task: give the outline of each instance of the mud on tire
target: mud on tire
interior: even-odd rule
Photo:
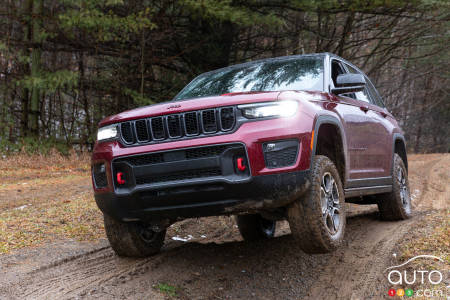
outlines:
[[[395,153],[393,163],[392,192],[380,195],[377,197],[380,216],[383,220],[403,220],[411,217],[411,202],[408,178],[406,168],[402,159],[397,153]]]
[[[166,232],[167,231],[156,232],[147,227],[143,224],[133,222],[131,223],[120,222],[105,214],[104,215],[104,222],[106,234],[111,246],[117,255],[127,257],[145,257],[153,255],[159,252],[163,244]]]
[[[291,231],[299,246],[304,252],[312,254],[321,253],[327,253],[336,249],[343,242],[346,220],[344,201],[344,192],[339,174],[333,162],[327,157],[319,155],[315,156],[310,175],[311,185],[305,195],[291,204],[288,208],[288,219]]]
[[[235,216],[236,222],[242,237],[246,240],[251,241],[262,239],[272,238],[274,236],[276,225],[276,221],[264,219],[261,215],[257,214],[247,214],[245,215],[239,215]]]

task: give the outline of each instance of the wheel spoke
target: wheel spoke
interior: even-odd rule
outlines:
[[[331,188],[331,175],[329,173],[325,173],[322,180],[324,189],[328,197],[329,192],[330,194]]]
[[[338,189],[336,185],[334,185],[332,195],[332,200],[334,205],[339,204],[339,193]]]
[[[328,204],[327,201],[326,193],[323,187],[321,187],[320,196],[321,205],[322,209],[322,215],[324,215],[326,213]]]
[[[334,218],[331,214],[327,214],[326,223],[327,226],[329,231],[332,233],[335,233],[336,229],[335,229],[336,227]]]
[[[334,212],[334,216],[335,215],[340,213],[340,206],[338,205],[333,207]]]
[[[340,224],[339,215],[335,214],[333,217],[333,221],[334,231],[337,232]]]

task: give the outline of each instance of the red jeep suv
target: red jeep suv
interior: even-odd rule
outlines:
[[[407,219],[411,214],[411,203],[407,175],[407,157],[403,134],[393,116],[387,111],[379,94],[372,83],[356,66],[333,54],[319,54],[281,57],[255,61],[223,68],[200,75],[191,82],[171,101],[127,111],[104,119],[99,124],[98,136],[92,157],[92,177],[96,203],[103,213],[106,233],[112,247],[118,255],[143,257],[157,253],[163,245],[167,226],[186,218],[234,214],[243,239],[250,240],[273,237],[277,220],[287,219],[293,236],[302,250],[308,253],[325,253],[333,250],[343,242],[346,219],[344,202],[364,204],[378,204],[381,218],[391,220]]]

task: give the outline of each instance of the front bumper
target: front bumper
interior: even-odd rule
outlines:
[[[297,118],[277,119],[245,123],[235,132],[225,135],[134,147],[125,147],[116,141],[96,144],[92,160],[93,164],[104,163],[106,167],[107,187],[99,188],[93,183],[97,205],[105,213],[119,220],[126,221],[165,219],[174,220],[184,218],[228,214],[249,211],[268,210],[286,205],[301,195],[309,185],[309,173],[311,133],[311,123],[306,120],[299,121]],[[117,169],[115,163],[124,158],[142,154],[163,153],[170,151],[214,145],[224,145],[227,144],[240,144],[244,150],[248,166],[247,173],[237,176],[233,175],[210,178],[195,178],[188,180],[158,184],[137,184],[133,182],[125,188],[118,187],[116,180]],[[281,140],[296,140],[299,144],[295,164],[278,168],[266,167],[263,150],[264,143]],[[157,178],[159,171],[153,170],[151,179]],[[204,159],[201,163],[210,166],[215,164]],[[235,158],[233,153],[227,157]],[[145,172],[145,168],[138,170]]]
[[[309,186],[309,171],[294,171],[294,172],[257,176],[245,183],[208,183],[185,186],[168,190],[150,191],[138,191],[123,196],[113,192],[95,193],[96,203],[101,210],[112,217],[124,221],[153,221],[161,219],[177,220],[178,219],[238,213],[272,209],[284,206],[301,196]]]

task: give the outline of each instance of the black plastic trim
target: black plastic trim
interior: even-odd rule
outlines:
[[[391,162],[392,160],[391,167],[391,174],[393,175],[394,160],[395,148],[396,141],[398,140],[402,141],[405,148],[405,153],[407,158],[407,156],[406,147],[406,143],[405,139],[403,135],[399,133],[394,133],[393,136],[392,153],[392,157]],[[404,163],[407,171],[408,171],[408,163],[407,159],[406,160]]]
[[[115,180],[112,180],[114,189],[117,194],[125,195],[144,190],[155,190],[174,187],[208,183],[233,183],[250,181],[252,172],[250,164],[247,162],[248,172],[248,177],[232,178],[228,176],[219,176],[198,178],[185,180],[165,182],[154,184],[146,184],[136,185],[135,178],[130,182],[131,188],[127,186],[124,188],[116,185]],[[234,146],[232,145],[240,146],[244,150],[246,161],[249,162],[247,149],[245,144],[241,142],[233,142],[229,143],[225,143],[205,145],[160,151],[115,157],[111,162],[110,166],[113,174],[115,173],[114,164],[117,163],[122,163],[125,168],[137,168],[125,162],[116,162],[118,160],[130,157],[141,156],[147,154],[170,153],[181,151],[219,146]],[[196,161],[198,159],[188,160],[190,164]],[[160,169],[163,165],[159,163]],[[212,156],[207,159],[211,160]],[[158,165],[157,163],[152,165]],[[228,150],[227,148],[224,152]]]
[[[270,141],[263,143],[263,150],[265,166],[269,169],[273,169],[291,166],[295,164],[298,160],[299,153],[300,143],[298,139],[285,139],[281,140],[276,140]],[[284,150],[287,148],[296,147],[296,150],[295,159],[292,164],[273,167],[269,165],[267,158],[267,154],[266,147],[268,143],[285,144],[283,148],[281,149],[276,150],[274,151],[279,151]],[[287,144],[292,141],[292,145]]]
[[[383,185],[379,186],[372,186],[364,187],[352,188],[348,188],[344,190],[345,196],[347,198],[361,196],[371,195],[375,194],[388,193],[392,191],[392,185]]]
[[[342,124],[339,119],[333,116],[327,115],[321,115],[317,117],[314,127],[314,136],[313,147],[311,155],[311,160],[310,164],[313,165],[313,163],[316,151],[319,129],[322,124],[329,124],[337,126],[339,129],[342,141],[343,149],[344,154],[345,178],[341,178],[341,180],[344,184],[344,186],[347,186],[348,167],[347,160],[347,143],[345,131]]]
[[[385,177],[364,178],[362,179],[352,179],[347,181],[346,189],[347,188],[356,188],[365,187],[376,186],[391,185],[392,183],[392,176],[387,176]]]

